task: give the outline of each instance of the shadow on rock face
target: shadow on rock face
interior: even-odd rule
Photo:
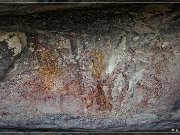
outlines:
[[[3,41],[1,42],[0,43],[0,80],[2,80],[3,79],[5,75],[7,70],[12,63],[12,59],[10,58],[12,58],[14,53],[13,54],[12,50],[8,49],[8,47],[7,42]]]
[[[25,47],[27,43],[26,40],[25,34],[21,33],[17,33],[13,32],[15,33],[11,32],[13,33],[7,33],[3,35],[0,36],[0,80],[2,80],[3,79],[5,75],[11,67],[19,55]]]
[[[173,106],[172,111],[176,111],[180,109],[180,98],[176,100]]]

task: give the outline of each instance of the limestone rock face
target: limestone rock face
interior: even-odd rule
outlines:
[[[86,11],[76,11],[64,13],[41,13],[24,16],[1,16],[0,29],[0,68],[0,127],[7,128],[7,127],[27,129],[45,129],[49,128],[58,131],[62,129],[91,130],[95,131],[99,130],[120,131],[167,131],[180,128],[180,62],[180,43],[179,18],[180,10],[174,5],[147,5],[143,7],[137,4],[133,10],[127,7]],[[12,24],[7,20],[15,19],[18,24]],[[159,6],[161,10],[155,10]]]

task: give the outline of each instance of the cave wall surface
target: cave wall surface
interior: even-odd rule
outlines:
[[[45,12],[20,15],[0,15],[0,129],[50,129],[59,130],[64,129],[82,131],[97,131],[101,130],[110,131],[168,131],[173,128],[180,129],[180,24],[180,16],[179,4],[116,4],[116,6],[109,6],[106,8],[82,10],[77,9],[71,10]]]

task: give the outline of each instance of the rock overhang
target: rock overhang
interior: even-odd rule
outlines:
[[[140,131],[147,130],[168,130],[172,128],[178,128],[179,98],[179,63],[180,59],[179,52],[179,26],[178,22],[179,11],[174,4],[148,4],[147,6],[137,5],[132,9],[123,6],[120,8],[116,5],[114,9],[96,9],[83,11],[79,10],[56,12],[50,12],[13,16],[0,16],[1,22],[0,28],[4,35],[14,34],[17,40],[17,31],[19,31],[27,43],[22,50],[16,48],[24,43],[20,42],[17,47],[15,45],[16,53],[8,53],[13,61],[8,65],[2,62],[0,64],[4,66],[6,70],[3,75],[3,79],[0,83],[1,95],[1,116],[2,126],[10,126],[25,128],[54,128],[95,130],[100,129],[105,130],[119,130],[123,131],[136,130]],[[8,41],[14,41],[13,36],[10,36]],[[2,42],[6,41],[6,36],[4,36]],[[7,41],[4,47],[8,48]],[[14,56],[18,53],[20,53],[19,57]]]

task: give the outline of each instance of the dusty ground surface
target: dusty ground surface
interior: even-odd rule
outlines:
[[[56,131],[64,129],[84,131],[82,130],[96,131],[103,130],[108,131],[169,131],[173,128],[178,130],[180,127],[180,46],[180,17],[179,4],[138,4],[134,5],[129,4],[96,10],[72,10],[57,12],[47,12],[32,14],[15,16],[11,15],[5,16],[0,16],[0,122],[0,126],[3,131],[8,128],[15,129],[52,129]]]

